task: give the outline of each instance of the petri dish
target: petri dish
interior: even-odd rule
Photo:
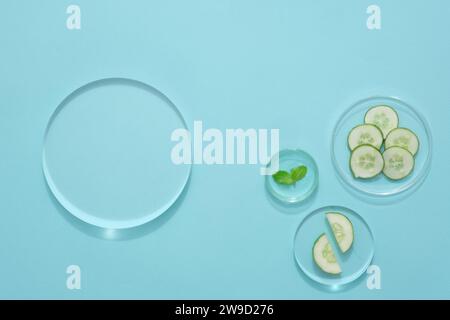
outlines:
[[[89,83],[77,89],[64,99],[52,114],[46,129],[43,150],[43,172],[49,188],[59,203],[71,214],[85,222],[98,227],[110,229],[125,229],[142,225],[154,219],[166,211],[176,200],[182,192],[189,178],[191,170],[191,164],[175,165],[171,157],[171,150],[175,144],[171,139],[171,134],[178,129],[187,129],[186,122],[177,107],[162,93],[153,87],[142,82],[123,78],[108,78]]]
[[[340,181],[346,186],[360,194],[369,196],[371,198],[380,198],[398,195],[408,190],[412,191],[422,183],[426,177],[430,168],[432,153],[432,140],[430,128],[424,117],[416,110],[413,107],[399,99],[391,97],[371,97],[366,99],[359,101],[346,110],[339,119],[334,129],[331,144],[331,154],[332,162],[336,171]],[[420,143],[419,150],[415,157],[415,164],[413,172],[408,176],[403,179],[395,181],[387,178],[382,173],[371,179],[355,179],[352,174],[349,166],[350,152],[347,143],[347,137],[352,128],[359,124],[364,124],[364,116],[368,109],[377,105],[388,105],[394,108],[397,112],[399,119],[399,127],[403,127],[408,128],[415,132],[419,139]]]
[[[276,183],[271,175],[266,176],[266,188],[272,196],[284,203],[293,204],[299,203],[305,200],[314,193],[318,185],[319,175],[318,169],[315,161],[307,152],[297,149],[286,149],[280,151],[275,157],[278,157],[279,165],[279,170],[284,170],[289,172],[292,168],[303,165],[307,167],[307,174],[302,180],[292,185],[283,185]],[[266,167],[270,167],[274,162],[274,158],[271,161]]]
[[[295,259],[302,272],[308,277],[321,285],[335,289],[339,289],[356,280],[365,273],[372,261],[375,248],[373,236],[369,226],[361,216],[352,210],[341,206],[327,206],[315,210],[305,217],[299,226],[295,234],[294,241],[294,253]],[[342,271],[340,275],[331,275],[324,272],[315,264],[312,254],[312,249],[315,241],[322,233],[326,233]],[[352,246],[346,253],[342,253],[338,247],[333,234],[326,218],[326,213],[331,212],[338,212],[345,215],[353,224],[354,232],[354,240]]]

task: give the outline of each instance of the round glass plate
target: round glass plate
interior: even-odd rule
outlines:
[[[63,207],[76,217],[88,223],[99,227],[111,229],[123,229],[139,226],[159,216],[171,206],[182,192],[188,180],[191,169],[191,165],[175,165],[171,159],[171,150],[174,144],[171,140],[171,133],[178,128],[186,128],[186,123],[175,105],[164,95],[156,89],[139,81],[120,78],[112,78],[92,82],[77,89],[61,102],[51,117],[46,130],[43,151],[43,171],[50,190]]]
[[[328,206],[317,209],[305,217],[297,229],[294,240],[294,253],[297,264],[305,275],[322,285],[337,289],[359,278],[366,270],[369,266],[374,256],[374,241],[372,233],[369,227],[362,217],[352,210],[344,207],[336,206]],[[326,233],[338,262],[342,270],[342,274],[336,275],[328,274],[321,270],[315,263],[313,259],[312,252],[313,246],[317,238],[324,233]],[[353,225],[354,231],[354,240],[352,246],[346,253],[342,253],[338,247],[326,217],[328,212],[338,212],[344,215],[350,220]]]
[[[339,177],[342,182],[357,191],[370,196],[380,197],[390,196],[398,194],[420,184],[425,179],[430,167],[432,151],[432,142],[430,129],[425,119],[411,106],[398,99],[389,97],[372,97],[360,101],[351,106],[340,118],[335,126],[332,138],[331,151],[332,162]],[[364,115],[370,108],[377,105],[388,105],[392,107],[397,111],[399,119],[399,127],[411,129],[418,136],[420,143],[419,150],[415,157],[415,166],[413,172],[408,176],[403,179],[395,181],[389,179],[382,174],[370,179],[355,179],[352,174],[349,164],[350,152],[347,142],[348,135],[352,128],[360,124],[364,124]]]
[[[280,201],[291,204],[299,203],[303,201],[313,194],[318,185],[318,169],[315,161],[309,154],[301,150],[296,149],[296,150],[287,149],[279,152],[275,157],[278,157],[279,165],[279,170],[284,170],[289,172],[294,168],[303,165],[307,167],[307,172],[305,177],[301,180],[292,185],[284,185],[276,183],[271,175],[266,176],[266,186],[270,194]],[[273,160],[268,165],[270,168],[274,160]]]

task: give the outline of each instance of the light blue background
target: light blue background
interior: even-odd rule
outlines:
[[[259,0],[233,1],[77,1],[82,10],[82,31],[66,30],[66,8],[72,1],[2,1],[0,5],[0,215],[0,298],[369,298],[450,298],[450,203],[449,199],[450,117],[450,1],[375,1],[382,9],[382,31],[369,31],[366,27],[366,8],[374,1],[263,1]],[[206,127],[229,128],[280,128],[282,147],[299,147],[311,153],[318,163],[321,173],[319,190],[312,202],[297,212],[286,213],[276,209],[268,200],[258,166],[195,166],[185,197],[176,208],[152,223],[141,235],[126,240],[112,241],[99,238],[77,226],[56,204],[46,189],[41,166],[43,136],[48,119],[61,100],[79,86],[100,78],[121,76],[137,79],[155,86],[172,99],[189,120],[203,120]],[[362,201],[344,190],[333,171],[329,150],[332,129],[339,115],[354,101],[374,94],[398,96],[422,112],[431,125],[435,147],[431,172],[423,185],[411,196],[395,204],[377,205]],[[364,279],[355,286],[339,293],[327,292],[306,281],[295,265],[292,252],[293,237],[298,224],[309,211],[325,205],[344,205],[360,213],[370,225],[376,238],[375,263],[382,268],[382,290],[367,290]],[[81,265],[82,290],[67,291],[65,268],[71,264]]]

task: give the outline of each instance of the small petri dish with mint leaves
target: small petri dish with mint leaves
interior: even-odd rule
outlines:
[[[269,168],[274,165],[275,161],[278,161],[278,170],[271,175],[266,175],[266,187],[268,191],[274,198],[283,203],[288,204],[297,204],[302,202],[311,196],[318,187],[319,175],[317,164],[311,155],[302,150],[296,149],[284,149],[275,155],[267,166]]]

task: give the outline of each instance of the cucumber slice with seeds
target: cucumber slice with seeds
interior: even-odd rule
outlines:
[[[341,274],[341,268],[338,262],[331,246],[327,237],[325,233],[321,234],[315,242],[313,248],[313,260],[321,270],[327,273],[332,274]]]
[[[383,171],[384,174],[389,178],[393,180],[398,180],[402,179],[406,177],[413,171],[414,165],[414,158],[412,154],[407,150],[403,148],[394,146],[385,150],[383,154],[384,161],[385,165]]]
[[[374,147],[370,145],[362,145],[354,149],[351,154],[350,163],[350,167],[354,177],[359,178],[366,179],[374,177],[383,171],[384,163],[383,157],[379,150]]]
[[[383,143],[383,135],[380,129],[374,125],[370,124],[366,124],[362,125],[359,125],[353,128],[350,132],[348,138],[348,144],[349,148],[353,151],[357,147],[361,145],[371,145],[376,148],[380,149]]]
[[[385,143],[385,148],[387,149],[394,146],[401,147],[407,150],[414,156],[417,152],[419,148],[419,141],[415,133],[409,129],[405,128],[396,128],[391,131],[386,138]]]
[[[390,131],[398,127],[399,119],[396,111],[392,108],[388,106],[384,105],[381,105],[370,108],[367,112],[363,121],[367,124],[372,124],[378,127],[382,132],[385,139]]]
[[[353,226],[350,220],[344,215],[340,213],[327,213],[326,216],[329,224],[333,232],[333,234],[340,249],[343,253],[347,252],[351,248],[354,238],[354,233]]]

